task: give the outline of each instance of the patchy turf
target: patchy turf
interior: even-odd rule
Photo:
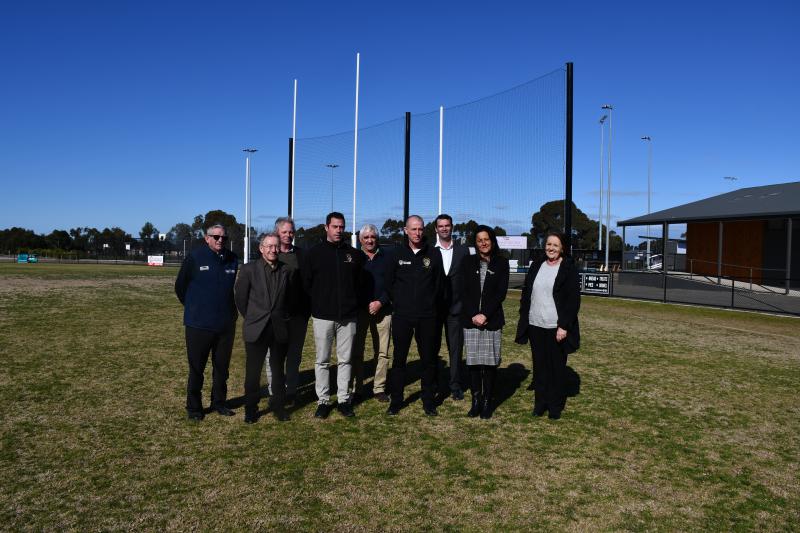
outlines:
[[[11,530],[209,529],[214,530],[581,530],[793,530],[800,521],[800,404],[800,321],[792,318],[584,297],[582,312],[583,349],[569,361],[577,394],[570,399],[561,421],[531,418],[529,348],[512,344],[507,327],[500,378],[502,402],[491,421],[467,419],[467,402],[444,401],[435,420],[422,416],[416,378],[408,391],[415,400],[394,419],[384,416],[385,405],[369,399],[357,406],[355,420],[333,415],[326,421],[313,420],[313,343],[309,335],[303,366],[304,398],[288,423],[278,424],[268,414],[252,427],[242,423],[242,408],[232,419],[211,415],[198,425],[185,421],[183,409],[186,371],[180,307],[171,290],[176,270],[123,266],[29,265],[0,264],[0,400],[4,406],[0,426],[0,528]],[[244,360],[242,341],[237,337],[228,385],[233,404],[241,403]],[[516,317],[516,293],[510,293],[506,315]],[[411,357],[412,374],[418,371],[416,356]]]

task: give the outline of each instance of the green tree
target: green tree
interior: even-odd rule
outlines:
[[[530,233],[535,247],[540,248],[544,246],[544,238],[549,230],[564,231],[564,200],[555,200],[542,205],[538,211],[532,215],[531,220],[532,227]],[[591,219],[572,202],[572,247],[578,249],[596,249],[598,242],[598,222]],[[617,234],[612,231],[611,249],[614,250],[615,241],[613,237]],[[617,235],[618,244],[621,248],[621,239]]]
[[[72,239],[67,231],[63,230],[53,230],[50,234],[45,237],[45,240],[48,248],[53,249],[70,250],[72,247]]]

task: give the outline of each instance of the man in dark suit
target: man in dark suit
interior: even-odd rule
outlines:
[[[233,296],[233,288],[238,266],[237,256],[224,247],[228,237],[223,225],[213,225],[206,230],[205,240],[207,245],[195,249],[184,260],[175,282],[175,292],[184,309],[184,322],[189,371],[187,383],[186,409],[189,420],[200,421],[204,417],[201,395],[205,369],[210,352],[213,366],[211,400],[211,409],[224,416],[232,416],[236,414],[226,406],[228,372],[234,338],[237,314]]]
[[[463,400],[463,381],[464,367],[462,359],[464,337],[460,320],[461,306],[461,276],[460,268],[463,258],[469,255],[469,248],[452,240],[453,221],[448,214],[440,214],[435,221],[435,226],[437,237],[435,246],[441,254],[444,271],[447,278],[445,289],[445,298],[438,314],[436,353],[441,349],[442,331],[443,327],[449,354],[450,373],[449,386],[451,397],[455,400]]]
[[[244,318],[243,328],[246,356],[245,379],[245,423],[251,424],[257,422],[257,409],[260,396],[260,377],[266,354],[270,350],[269,363],[272,372],[273,390],[271,405],[274,416],[281,422],[290,419],[284,408],[285,394],[285,365],[288,337],[286,297],[291,271],[278,259],[279,239],[275,233],[263,236],[259,247],[261,258],[243,266],[235,284],[234,290],[236,307]]]

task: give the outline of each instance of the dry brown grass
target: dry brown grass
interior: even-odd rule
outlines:
[[[0,349],[4,364],[0,373],[0,398],[5,406],[0,424],[0,523],[3,529],[66,530],[312,530],[375,531],[464,530],[792,530],[800,523],[799,410],[796,397],[800,379],[800,330],[797,319],[585,297],[582,312],[583,348],[569,363],[581,379],[580,394],[570,399],[562,421],[530,418],[529,375],[487,421],[465,418],[466,402],[444,401],[437,419],[425,418],[417,400],[393,419],[384,416],[385,405],[369,400],[357,407],[357,418],[348,421],[335,413],[326,421],[313,420],[314,401],[308,395],[289,423],[278,424],[267,415],[255,426],[245,426],[240,416],[229,418],[210,415],[199,425],[184,420],[185,359],[180,308],[171,291],[174,271],[144,271],[114,267],[70,268],[60,281],[57,269],[19,271],[0,264]],[[504,368],[531,367],[529,350],[504,339]],[[238,340],[231,365],[230,397],[242,394],[244,354]],[[313,347],[310,335],[302,370],[309,391]],[[515,295],[510,295],[507,310],[509,318],[515,315]],[[416,381],[407,393],[419,391]]]

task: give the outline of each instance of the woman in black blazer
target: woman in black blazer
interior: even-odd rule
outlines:
[[[492,411],[492,392],[500,359],[501,338],[502,328],[505,323],[502,305],[507,293],[509,277],[509,261],[500,255],[495,232],[487,226],[482,225],[477,227],[475,234],[475,242],[476,254],[464,257],[460,265],[462,294],[461,320],[464,331],[466,362],[469,369],[471,383],[472,403],[468,416],[475,417],[479,415],[483,419],[491,418]]]
[[[577,267],[571,258],[564,255],[564,236],[552,230],[547,236],[545,247],[545,259],[532,264],[525,279],[520,302],[520,314],[515,341],[521,345],[530,342],[533,359],[533,381],[535,394],[533,415],[538,417],[548,410],[548,418],[559,419],[566,401],[566,372],[567,356],[579,348],[580,338],[578,316],[580,305],[580,287]]]

